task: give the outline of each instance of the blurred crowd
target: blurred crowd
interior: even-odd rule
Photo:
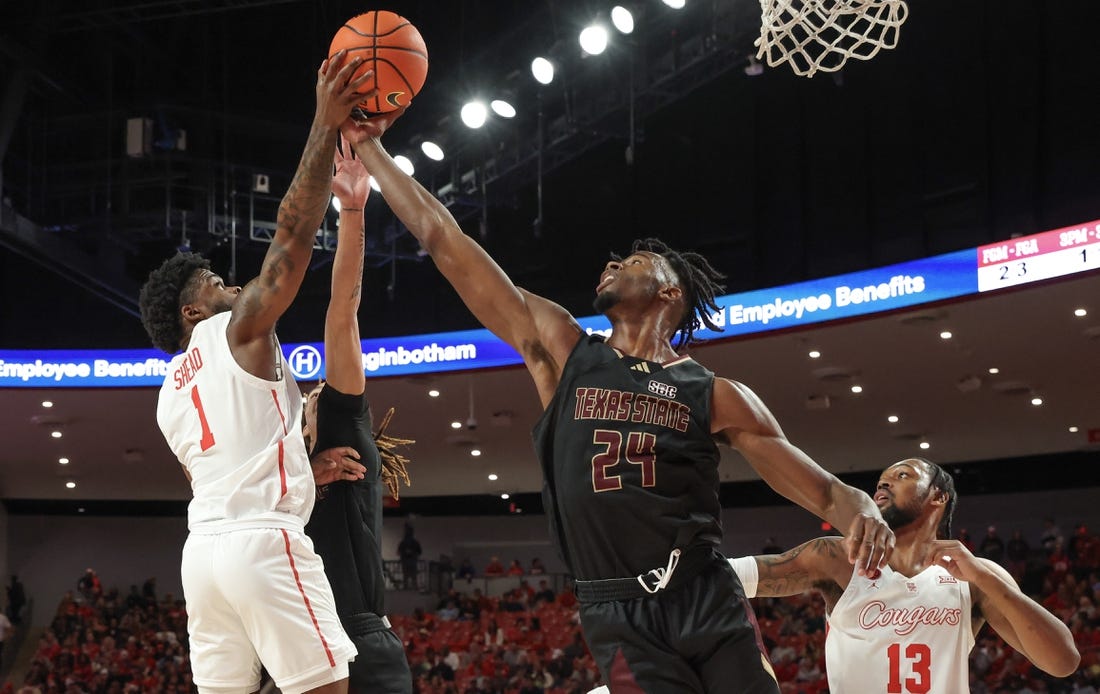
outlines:
[[[579,628],[576,599],[569,588],[555,593],[537,563],[525,570],[516,560],[513,567],[492,566],[491,575],[525,576],[517,586],[499,597],[487,597],[479,587],[466,592],[453,589],[440,597],[434,609],[416,609],[412,615],[389,615],[395,631],[405,644],[416,691],[422,694],[583,694],[602,682]],[[0,694],[125,694],[141,692],[193,693],[187,650],[186,615],[183,601],[170,594],[159,595],[153,578],[123,594],[117,589],[104,590],[94,569],[89,569],[79,578],[76,591],[64,594],[53,619],[39,640],[23,682],[6,684]],[[976,543],[964,529],[958,535],[975,553],[1003,564],[1027,592],[1070,626],[1082,655],[1081,666],[1073,678],[1058,680],[1045,675],[986,628],[979,636],[970,659],[971,694],[1098,694],[1100,683],[1100,539],[1081,524],[1066,536],[1053,520],[1047,520],[1034,547],[1017,531],[1004,541],[992,525]],[[824,660],[825,608],[819,596],[807,594],[790,598],[753,600],[763,636],[784,694],[827,694]],[[769,541],[768,552],[781,549]]]

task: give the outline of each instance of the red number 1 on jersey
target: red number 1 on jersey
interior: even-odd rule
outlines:
[[[205,452],[215,444],[215,440],[209,425],[198,390],[198,386],[194,385],[191,390],[191,399],[193,404],[197,411],[202,432],[202,436],[200,442],[201,451]]]
[[[926,694],[930,691],[931,683],[930,667],[931,655],[929,646],[922,643],[911,643],[906,645],[904,655],[911,666],[912,677],[906,677],[903,684],[901,677],[901,644],[895,643],[888,647],[887,652],[889,663],[889,680],[887,688],[887,694]]]

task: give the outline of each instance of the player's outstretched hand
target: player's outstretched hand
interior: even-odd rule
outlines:
[[[389,113],[374,115],[367,117],[361,112],[354,112],[345,121],[341,127],[341,131],[345,139],[352,144],[358,144],[372,138],[380,138],[405,111],[406,106]]]
[[[374,74],[373,70],[368,70],[356,79],[351,78],[362,63],[363,58],[357,57],[347,60],[347,50],[342,50],[323,62],[319,68],[316,89],[317,95],[316,120],[322,124],[332,128],[338,128],[348,117],[355,105],[374,95],[376,88],[360,94],[359,90]]]
[[[335,171],[332,183],[333,193],[339,201],[341,208],[362,209],[369,195],[370,189],[368,172],[362,162],[354,152],[350,144],[345,141],[337,146],[334,157]]]
[[[875,577],[882,567],[886,566],[895,546],[895,535],[882,518],[876,515],[858,514],[852,523],[843,543],[847,546],[849,562],[858,567],[858,575]]]
[[[316,454],[311,461],[316,486],[321,486],[338,481],[352,481],[363,479],[367,469],[358,462],[360,457],[354,448],[344,446],[327,449]]]
[[[964,544],[957,540],[937,540],[932,542],[924,561],[925,565],[937,565],[943,567],[956,579],[971,582],[979,578],[982,572],[987,571]]]

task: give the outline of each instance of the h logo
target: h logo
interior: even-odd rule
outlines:
[[[310,345],[301,345],[293,350],[290,354],[288,360],[291,371],[296,379],[310,379],[315,377],[320,373],[322,362],[321,355],[318,349]]]

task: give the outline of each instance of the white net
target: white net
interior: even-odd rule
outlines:
[[[771,68],[787,62],[796,74],[811,77],[818,71],[834,72],[842,68],[849,58],[869,60],[882,50],[896,47],[901,26],[907,17],[908,9],[904,0],[760,0],[762,12],[761,35],[755,43],[758,47],[757,59],[764,59]]]

